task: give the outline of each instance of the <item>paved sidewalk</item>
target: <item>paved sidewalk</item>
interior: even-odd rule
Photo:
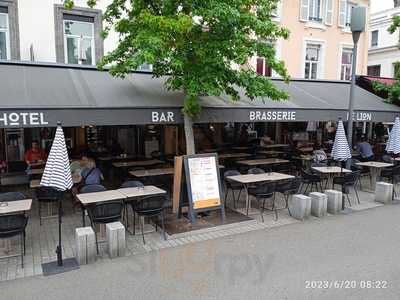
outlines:
[[[89,266],[84,266],[80,270],[46,278],[39,276],[0,283],[3,299],[154,299],[399,299],[400,281],[400,270],[398,264],[400,221],[399,223],[400,205],[388,205],[377,209],[366,210],[349,215],[338,215],[320,219],[315,219],[291,225],[271,228],[165,249],[114,260],[110,262],[105,260]],[[306,289],[306,281],[320,281],[321,279],[330,282],[350,280],[356,282],[357,288]],[[362,282],[370,280],[387,281],[387,289],[360,288]]]

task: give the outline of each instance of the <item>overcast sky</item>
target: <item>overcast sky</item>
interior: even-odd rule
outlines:
[[[393,0],[371,0],[371,11],[372,13],[383,10],[388,9],[393,7]]]

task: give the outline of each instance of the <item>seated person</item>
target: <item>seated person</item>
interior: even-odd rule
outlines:
[[[374,153],[372,149],[372,147],[368,142],[366,138],[367,137],[363,137],[360,143],[357,144],[357,149],[359,152],[361,156],[362,160],[367,161],[369,160],[370,161],[374,159]]]
[[[264,134],[264,135],[260,140],[260,146],[264,146],[273,144],[274,142],[271,138],[271,137],[266,134]]]
[[[323,149],[321,148],[319,149],[314,151],[313,154],[313,158],[314,162],[319,163],[325,163],[327,160],[327,155]]]
[[[47,155],[44,150],[41,149],[37,140],[33,140],[31,146],[32,144],[31,149],[27,150],[24,157],[25,161],[28,165],[29,166],[36,163],[40,163],[45,162],[46,158],[47,160]]]
[[[93,159],[89,158],[87,161],[86,167],[82,169],[81,173],[82,179],[82,184],[85,185],[101,184],[101,181],[105,179],[104,178],[102,173],[99,168],[96,167],[96,163]]]

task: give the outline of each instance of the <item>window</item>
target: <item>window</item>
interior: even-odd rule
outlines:
[[[400,62],[398,61],[394,63],[393,64],[393,78],[400,79]]]
[[[371,47],[376,47],[378,46],[378,42],[379,32],[378,30],[375,30],[371,32]]]
[[[375,76],[380,77],[381,69],[381,65],[374,65],[372,66],[368,66],[367,69],[367,75],[371,76]]]
[[[7,11],[8,11],[6,7],[0,7],[0,59],[10,59],[10,47],[9,30],[8,15]]]
[[[309,5],[309,20],[318,22],[322,22],[322,16],[321,18],[322,12],[321,14],[322,9],[322,5],[321,4],[322,0],[310,0]]]
[[[321,60],[321,45],[317,44],[307,44],[306,48],[305,61],[305,78],[308,79],[316,79],[318,76],[318,70],[320,66]]]
[[[103,57],[104,51],[104,42],[101,35],[103,23],[101,10],[81,7],[75,7],[72,9],[66,9],[62,4],[54,4],[55,43],[56,57],[56,62],[61,63],[89,65],[94,65]]]
[[[258,57],[257,60],[256,70],[257,74],[264,76],[271,77],[272,75],[272,68],[266,63],[265,58],[262,57]]]
[[[64,15],[64,36],[65,58],[65,63],[74,64],[79,64],[92,65],[95,63],[94,58],[94,51],[95,47],[94,42],[94,31],[93,18],[80,16]]]
[[[346,4],[346,21],[345,25],[346,27],[350,27],[351,23],[351,16],[352,8],[356,6],[354,3],[348,2]]]
[[[351,80],[352,67],[352,63],[353,49],[351,48],[344,48],[342,49],[341,62],[341,67],[340,80]]]

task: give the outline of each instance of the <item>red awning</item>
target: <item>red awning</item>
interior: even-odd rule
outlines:
[[[365,79],[371,81],[376,81],[389,86],[394,85],[396,81],[396,79],[392,78],[379,77],[371,76],[361,76]]]

